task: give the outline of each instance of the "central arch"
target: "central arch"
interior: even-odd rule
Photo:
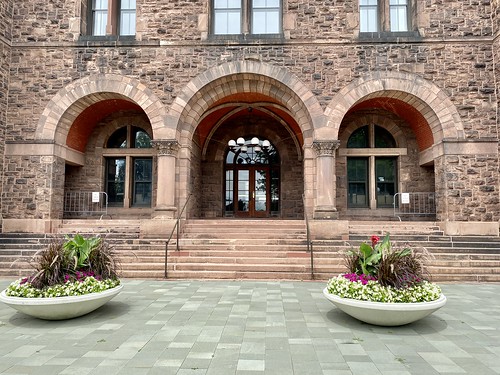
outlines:
[[[271,141],[282,158],[280,163],[285,163],[294,171],[287,176],[282,176],[282,184],[293,185],[296,189],[282,195],[286,200],[280,210],[280,217],[303,217],[304,213],[302,194],[305,190],[304,168],[313,168],[313,161],[304,156],[304,149],[313,143],[314,127],[324,122],[324,115],[319,103],[312,93],[291,73],[285,69],[254,61],[242,61],[225,64],[210,69],[193,80],[171,106],[169,113],[169,122],[171,126],[175,125],[180,147],[178,165],[178,171],[180,182],[177,193],[182,203],[184,195],[193,192],[191,216],[225,216],[225,211],[223,201],[224,191],[223,187],[226,182],[224,162],[228,151],[227,142],[233,138],[254,136]],[[247,109],[252,109],[250,119]]]

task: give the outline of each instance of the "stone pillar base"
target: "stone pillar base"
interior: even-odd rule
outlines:
[[[157,207],[153,210],[152,217],[154,219],[176,219],[177,207]]]
[[[329,220],[335,220],[339,218],[339,215],[336,208],[331,206],[324,206],[320,207],[316,207],[314,210],[313,214],[313,218],[316,220],[322,220],[320,219]]]
[[[2,231],[5,233],[34,233],[39,234],[52,233],[56,233],[59,225],[61,224],[62,220],[55,219],[51,220],[41,219],[2,219]]]
[[[312,240],[327,240],[341,236],[345,240],[349,240],[349,222],[345,220],[311,220],[309,224]]]
[[[175,224],[176,224],[176,219],[155,219],[153,220],[141,220],[141,226],[140,231],[142,235],[159,235],[162,237],[167,237],[171,234]],[[175,232],[174,235],[175,237]]]
[[[439,227],[443,230],[444,234],[450,236],[493,236],[499,236],[499,222],[478,222],[446,221],[444,222],[438,222]]]

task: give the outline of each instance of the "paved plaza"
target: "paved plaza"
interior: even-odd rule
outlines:
[[[500,374],[500,284],[445,284],[441,286],[448,299],[447,305],[432,315],[418,322],[402,327],[379,327],[361,323],[344,314],[322,296],[323,282],[253,281],[178,281],[124,280],[124,290],[105,306],[87,316],[65,321],[44,321],[28,317],[0,303],[0,374],[61,374],[84,375],[112,374],[244,375],[267,374],[277,375],[410,374],[426,375],[439,374]],[[4,289],[11,280],[0,280],[0,288]]]

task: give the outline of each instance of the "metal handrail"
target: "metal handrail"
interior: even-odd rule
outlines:
[[[188,196],[184,205],[179,213],[173,228],[170,234],[170,235],[165,244],[165,265],[164,274],[166,279],[167,277],[168,255],[168,249],[169,243],[171,240],[174,232],[177,228],[176,245],[176,251],[180,250],[179,246],[180,228],[179,223],[183,213],[192,194],[191,192]]]
[[[314,279],[314,263],[313,246],[312,242],[310,239],[310,230],[308,216],[305,210],[306,205],[305,204],[305,198],[304,193],[302,196],[304,209],[304,213],[306,224],[306,233],[307,251],[310,252],[310,257],[311,275],[311,279]]]
[[[394,216],[397,217],[401,221],[401,216],[405,215],[408,216],[436,216],[436,201],[434,192],[417,192],[399,193],[399,192],[393,195],[393,200]]]

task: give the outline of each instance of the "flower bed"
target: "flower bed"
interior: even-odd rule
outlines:
[[[66,241],[55,241],[46,248],[38,252],[31,261],[34,271],[30,276],[14,281],[0,295],[0,300],[15,309],[29,315],[44,319],[55,320],[72,318],[83,315],[96,309],[118,294],[123,289],[117,275],[118,266],[114,252],[104,240],[99,237],[85,238],[78,234],[72,238],[66,237]]]
[[[8,286],[6,290],[6,296],[13,297],[38,298],[46,298],[72,296],[78,296],[91,293],[98,293],[115,287],[121,284],[119,279],[113,279],[99,280],[92,276],[88,276],[83,279],[74,281],[69,280],[63,284],[58,284],[40,289],[33,287],[26,278],[20,279],[15,281]]]
[[[336,295],[342,298],[347,298],[365,301],[393,303],[408,303],[429,302],[439,299],[442,293],[438,285],[425,281],[406,288],[402,288],[398,289],[390,286],[385,287],[381,285],[374,278],[367,280],[366,275],[355,275],[360,279],[356,280],[353,274],[343,274],[329,280],[327,287],[328,292]]]
[[[378,236],[371,236],[371,244],[362,243],[358,249],[347,252],[345,257],[348,273],[339,275],[329,280],[323,292],[326,298],[347,314],[367,323],[387,326],[407,324],[426,316],[443,306],[446,302],[446,298],[442,293],[440,287],[427,279],[427,273],[423,263],[427,257],[424,252],[418,253],[409,248],[393,248],[387,234],[381,242]]]

